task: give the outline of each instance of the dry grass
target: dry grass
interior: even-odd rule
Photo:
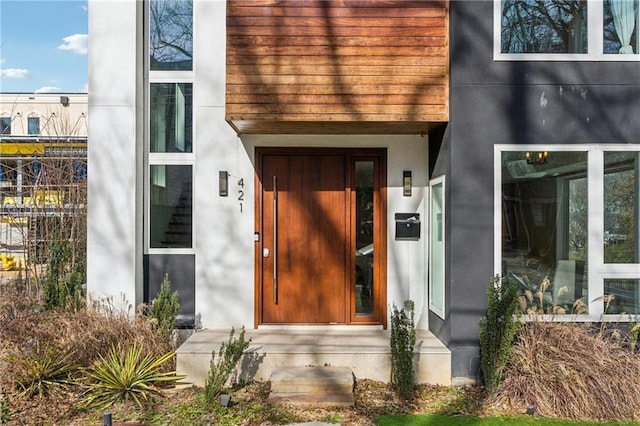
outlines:
[[[272,406],[266,398],[268,384],[254,383],[233,395],[237,405],[228,412],[212,413],[211,408],[197,405],[199,390],[175,391],[147,411],[131,410],[125,418],[142,422],[141,416],[147,416],[146,424],[166,424],[149,421],[149,416],[164,419],[174,416],[198,416],[214,424],[224,424],[222,419],[231,416],[228,424],[237,424],[236,419],[254,418],[246,424],[278,424],[283,421],[341,420],[345,424],[372,425],[376,416],[388,414],[432,413],[481,416],[488,415],[522,414],[527,406],[536,404],[536,415],[584,420],[640,420],[640,356],[632,351],[615,330],[594,330],[580,324],[533,322],[522,326],[512,352],[512,357],[503,385],[490,401],[486,401],[483,389],[475,386],[462,388],[423,386],[418,387],[415,398],[408,401],[399,400],[391,386],[368,381],[359,381],[356,387],[356,408],[339,410],[315,410]],[[83,390],[78,387],[52,387],[45,397],[18,397],[15,384],[25,367],[24,360],[45,346],[68,356],[71,362],[78,366],[89,366],[98,354],[105,354],[113,343],[131,344],[139,342],[149,353],[162,354],[172,350],[171,343],[158,338],[143,315],[137,315],[133,321],[125,314],[102,306],[100,312],[93,307],[74,312],[41,311],[38,299],[21,284],[3,282],[0,286],[0,400],[5,397],[9,404],[11,419],[8,424],[98,424],[99,416],[95,413],[79,412],[76,408]]]
[[[640,356],[628,348],[618,331],[593,330],[587,325],[568,323],[532,322],[522,326],[512,352],[512,356],[503,385],[492,399],[493,404],[506,403],[510,405],[522,405],[535,406],[536,413],[543,416],[587,420],[640,420]]]
[[[153,331],[147,318],[140,314],[134,315],[132,320],[128,313],[110,309],[108,304],[84,308],[76,312],[42,310],[38,295],[29,290],[21,281],[3,281],[0,286],[0,400],[3,395],[9,402],[12,420],[20,419],[24,424],[37,424],[41,421],[56,423],[72,412],[81,392],[80,386],[66,384],[61,381],[48,387],[45,395],[30,398],[26,395],[20,396],[20,384],[35,376],[46,358],[57,356],[70,366],[72,379],[78,375],[80,368],[90,366],[100,354],[105,355],[112,346],[117,344],[130,345],[138,342],[144,349],[144,354],[162,355],[173,350],[171,343]],[[165,368],[172,371],[175,367],[175,362],[171,362]]]

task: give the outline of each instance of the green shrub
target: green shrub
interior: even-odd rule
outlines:
[[[118,402],[133,401],[138,407],[142,408],[144,403],[160,394],[160,385],[169,382],[174,382],[183,378],[172,371],[167,372],[162,370],[163,364],[172,359],[174,355],[173,351],[160,356],[155,356],[151,354],[142,357],[142,346],[136,344],[132,346],[118,349],[112,346],[106,358],[100,355],[91,368],[84,369],[89,382],[87,386],[87,395],[81,406],[103,410]]]
[[[176,319],[178,315],[180,306],[179,304],[177,292],[170,293],[170,284],[169,275],[165,274],[159,291],[156,297],[152,302],[148,312],[149,317],[152,318],[155,329],[162,334],[170,335],[174,327]]]
[[[521,322],[516,316],[519,300],[518,289],[516,284],[504,277],[495,276],[490,281],[487,292],[488,297],[487,314],[480,321],[479,339],[480,345],[481,368],[486,389],[489,393],[493,393],[499,386],[503,379],[505,370],[510,357],[512,345]]]
[[[79,260],[74,262],[71,244],[68,240],[56,239],[48,245],[48,274],[44,283],[44,305],[46,309],[67,309],[76,312],[83,306],[84,298],[82,287],[85,275],[84,263]]]
[[[237,338],[234,337],[235,331],[232,326],[228,341],[221,344],[217,356],[215,350],[212,354],[209,373],[205,384],[204,393],[206,398],[210,403],[214,402],[229,379],[230,375],[250,343],[250,339],[245,341],[245,331],[244,326]]]
[[[5,423],[9,421],[11,417],[10,415],[10,411],[8,403],[4,397],[3,394],[0,394],[0,425]]]
[[[72,354],[61,353],[58,349],[50,346],[43,346],[37,344],[34,351],[30,353],[18,355],[15,354],[9,358],[15,369],[18,370],[16,381],[19,396],[32,397],[36,395],[40,397],[46,396],[51,388],[55,386],[60,386],[64,387],[72,383],[70,376],[78,369],[71,361],[73,357]]]
[[[415,373],[413,367],[413,362],[416,334],[414,320],[414,302],[410,300],[406,300],[404,305],[409,311],[409,315],[407,315],[406,309],[398,309],[394,304],[392,308],[391,323],[391,336],[390,340],[392,363],[392,382],[397,386],[398,394],[403,398],[410,398],[413,394],[415,379]]]

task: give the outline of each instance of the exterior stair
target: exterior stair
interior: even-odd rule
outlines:
[[[276,367],[271,376],[271,386],[269,398],[282,400],[298,405],[329,406],[354,406],[354,376],[352,370],[346,367]]]

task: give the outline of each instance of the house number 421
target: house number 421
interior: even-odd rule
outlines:
[[[239,203],[240,210],[241,214],[243,212],[244,192],[244,179],[240,178],[237,184],[239,188],[238,191],[238,195],[237,199]]]

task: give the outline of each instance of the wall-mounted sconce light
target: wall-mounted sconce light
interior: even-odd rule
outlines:
[[[406,196],[411,196],[412,190],[412,172],[410,171],[403,171],[403,195]]]
[[[67,107],[69,104],[69,97],[67,96],[61,96],[60,99],[60,103],[65,107]]]
[[[525,158],[528,164],[536,165],[543,164],[547,163],[548,153],[547,151],[533,152],[527,151],[525,154]]]
[[[225,197],[228,196],[228,172],[226,171],[219,171],[219,196]]]

